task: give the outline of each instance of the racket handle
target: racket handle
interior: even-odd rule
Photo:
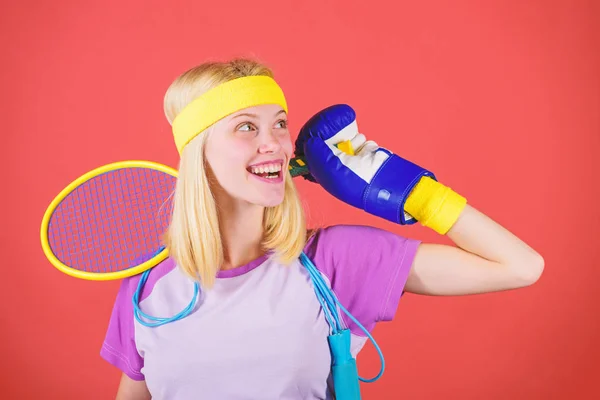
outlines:
[[[290,174],[294,177],[308,174],[309,172],[305,159],[302,157],[296,157],[290,160],[289,167]],[[355,155],[354,150],[352,144],[350,140],[346,140],[335,145],[338,149],[349,155]]]
[[[292,177],[294,177],[308,174],[309,172],[305,159],[302,157],[296,157],[292,159],[291,158],[289,165],[289,171]]]

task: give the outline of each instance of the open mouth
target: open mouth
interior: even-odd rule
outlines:
[[[279,179],[282,175],[282,162],[275,162],[273,163],[269,163],[251,166],[247,168],[247,171],[262,178],[269,179]]]

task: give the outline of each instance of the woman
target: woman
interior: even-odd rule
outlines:
[[[403,291],[428,295],[462,295],[512,289],[534,284],[544,268],[541,256],[515,236],[466,203],[466,199],[436,181],[433,174],[376,145],[357,132],[353,111],[346,106],[328,108],[305,124],[296,143],[296,153],[306,158],[311,172],[307,178],[322,185],[331,195],[377,216],[406,225],[416,220],[449,237],[457,246],[424,243],[368,226],[332,226],[307,233],[301,204],[287,170],[294,151],[287,125],[287,104],[268,67],[248,60],[236,60],[226,63],[206,63],[181,74],[167,91],[164,106],[181,156],[171,224],[164,240],[171,256],[152,270],[139,298],[139,307],[147,314],[164,317],[175,315],[188,305],[194,294],[194,282],[200,282],[201,291],[192,311],[187,317],[158,327],[147,327],[134,318],[132,298],[141,277],[124,279],[118,294],[101,355],[123,371],[117,399],[253,399],[324,399],[333,397],[330,378],[329,327],[306,270],[298,258],[303,251],[311,260],[347,310],[369,331],[378,322],[392,320]],[[357,325],[343,314],[342,319],[352,333],[352,354],[356,355],[367,339]]]

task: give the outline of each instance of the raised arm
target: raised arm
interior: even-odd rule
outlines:
[[[541,256],[517,237],[485,215],[467,204],[467,199],[438,181],[433,173],[366,139],[364,135],[359,133],[354,110],[349,106],[341,104],[329,107],[316,114],[302,128],[296,142],[296,153],[305,157],[311,174],[305,178],[317,182],[331,194],[342,201],[379,217],[402,225],[418,222],[451,239],[457,246],[434,244],[421,244],[417,251],[405,289],[409,292],[431,295],[462,295],[512,289],[529,285],[537,281],[545,267]]]
[[[530,285],[536,282],[542,273],[545,264],[542,256],[509,231],[473,207],[466,205],[459,217],[446,234],[457,246],[424,243],[419,246],[405,288],[407,292],[429,295],[464,295],[514,289]]]

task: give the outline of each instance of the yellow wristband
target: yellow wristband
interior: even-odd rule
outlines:
[[[465,198],[444,185],[429,177],[423,177],[417,184],[405,202],[404,210],[411,215],[424,226],[429,227],[439,233],[445,235],[455,223],[465,207],[467,202]]]

